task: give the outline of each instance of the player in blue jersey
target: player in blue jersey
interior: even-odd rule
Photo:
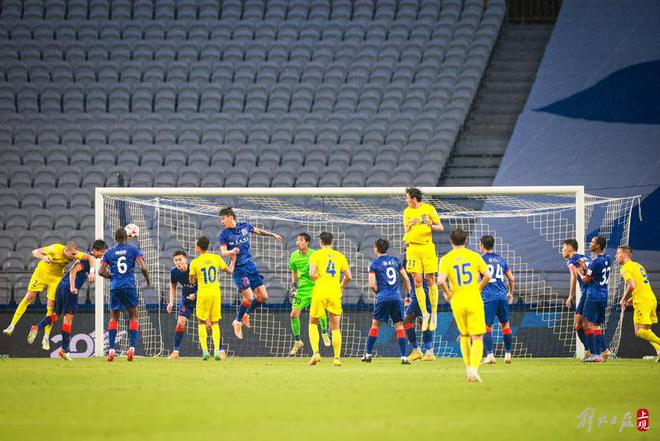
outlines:
[[[58,353],[60,357],[68,361],[72,360],[70,353],[71,329],[74,315],[77,311],[79,302],[78,297],[78,293],[86,281],[94,284],[95,278],[95,268],[86,260],[77,260],[63,276],[57,287],[55,295],[55,305],[53,314],[45,316],[37,325],[32,326],[27,338],[28,342],[32,344],[37,336],[38,332],[55,323],[59,317],[63,317],[62,332],[62,347]],[[106,243],[102,240],[95,240],[92,245],[90,254],[96,258],[101,258],[107,247]]]
[[[579,286],[580,299],[576,305],[574,319],[574,329],[580,341],[585,348],[584,360],[592,355],[587,348],[586,338],[585,334],[586,326],[583,316],[583,309],[586,298],[587,286],[577,274],[577,269],[582,266],[583,261],[587,267],[591,262],[589,258],[577,252],[579,247],[578,242],[574,239],[567,239],[563,241],[562,250],[562,256],[566,259],[566,263],[570,274],[569,285],[569,295],[566,301],[566,307],[570,309],[575,298],[576,291],[576,287]]]
[[[480,240],[480,251],[492,277],[481,292],[484,305],[484,309],[486,324],[486,332],[484,336],[484,347],[486,356],[483,362],[489,364],[495,364],[495,358],[493,352],[492,325],[496,316],[501,324],[505,351],[504,360],[506,364],[511,364],[512,333],[510,325],[510,317],[509,306],[513,301],[513,292],[515,280],[511,270],[505,260],[493,251],[495,243],[494,237],[490,235],[483,235]],[[504,283],[506,278],[509,283]]]
[[[109,342],[108,361],[113,361],[115,356],[115,342],[121,309],[127,308],[130,320],[128,332],[130,344],[127,354],[127,361],[133,361],[138,340],[138,298],[134,270],[136,263],[145,278],[147,288],[151,286],[151,279],[141,251],[134,246],[127,244],[127,234],[124,228],[119,228],[114,235],[116,244],[105,252],[101,261],[99,275],[110,280],[110,298],[111,316],[108,326]]]
[[[435,331],[428,329],[422,331],[422,345],[421,350],[417,340],[416,323],[422,319],[423,313],[419,305],[419,300],[414,289],[411,288],[411,292],[406,298],[404,302],[405,310],[405,314],[403,327],[412,349],[411,353],[407,357],[409,361],[415,361],[419,360],[426,361],[434,361],[436,358],[433,349],[433,341]],[[428,294],[428,285],[422,273],[422,287],[425,291],[426,311],[432,311],[430,298]],[[408,276],[411,286],[414,287],[414,275],[409,272]],[[404,269],[406,266],[405,257],[403,263]]]
[[[263,281],[263,276],[259,273],[250,253],[250,234],[271,237],[277,242],[282,242],[282,236],[259,228],[245,222],[237,222],[236,214],[230,206],[220,210],[219,214],[223,230],[220,231],[218,239],[222,256],[235,259],[234,270],[232,277],[243,298],[236,317],[232,324],[235,335],[238,339],[243,339],[242,326],[249,328],[249,315],[260,305],[264,304],[269,297]]]
[[[607,360],[611,354],[604,336],[602,326],[605,321],[605,315],[607,304],[609,283],[612,261],[611,257],[604,252],[606,245],[606,239],[601,236],[596,236],[591,240],[589,249],[595,255],[588,268],[583,262],[577,272],[587,286],[587,295],[583,310],[583,314],[588,326],[587,330],[585,331],[587,346],[592,355],[582,361],[591,362],[599,362]]]
[[[372,325],[367,338],[366,352],[360,361],[371,362],[373,349],[378,336],[378,331],[381,323],[386,323],[390,318],[394,325],[401,355],[401,364],[409,365],[406,355],[406,336],[403,328],[404,308],[400,290],[399,275],[405,284],[407,296],[411,290],[410,281],[406,272],[400,261],[395,257],[386,254],[390,243],[385,239],[377,239],[373,247],[376,258],[369,264],[369,286],[376,295],[373,316]]]

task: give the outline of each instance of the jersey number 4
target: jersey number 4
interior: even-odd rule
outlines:
[[[329,260],[325,272],[326,270],[326,273],[331,275],[334,279],[336,272],[335,265],[333,261],[331,260]]]

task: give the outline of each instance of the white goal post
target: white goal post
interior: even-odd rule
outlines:
[[[432,199],[442,219],[454,219],[458,222],[484,212],[466,212],[460,207],[450,206],[446,208],[439,202],[444,198],[464,197],[477,199],[486,206],[492,201],[505,201],[506,211],[494,210],[489,215],[501,219],[507,216],[527,218],[528,223],[533,224],[538,207],[550,207],[555,210],[569,210],[575,215],[567,221],[561,218],[551,241],[546,231],[539,233],[549,242],[556,241],[561,235],[568,234],[577,240],[583,254],[587,234],[588,212],[592,205],[615,200],[585,195],[584,186],[494,186],[490,187],[421,187],[425,197]],[[100,238],[107,237],[107,214],[106,199],[114,198],[135,203],[139,199],[149,200],[152,205],[158,205],[160,200],[170,198],[175,201],[185,198],[192,200],[196,198],[245,198],[251,200],[271,198],[315,198],[343,203],[362,198],[404,198],[405,187],[364,187],[262,188],[212,188],[106,187],[95,189],[95,237]],[[102,356],[104,352],[104,325],[105,281],[98,276],[95,288],[95,355]],[[554,205],[535,201],[531,197],[562,195],[562,202]],[[577,356],[581,356],[583,350],[578,339],[573,336],[571,342]],[[616,209],[629,216],[633,204]],[[397,225],[393,219],[387,227],[402,229],[400,218]],[[519,202],[503,198],[530,198],[528,202]],[[625,244],[628,240],[629,228],[625,228]],[[398,218],[405,207],[405,203],[401,202]],[[356,203],[354,210],[358,213],[360,205]],[[576,303],[581,295],[578,289]],[[377,211],[374,205],[374,216]]]

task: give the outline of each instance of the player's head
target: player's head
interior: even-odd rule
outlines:
[[[99,258],[103,256],[104,253],[107,248],[107,245],[105,241],[100,239],[96,239],[92,244],[91,249],[91,253],[95,258]]]
[[[495,244],[495,240],[493,236],[491,235],[485,235],[480,238],[480,250],[482,253],[489,252],[493,250]]]
[[[406,201],[409,207],[416,207],[420,203],[421,203],[423,198],[423,194],[421,190],[415,187],[409,187],[405,189],[406,195]]]
[[[308,233],[302,232],[296,235],[296,245],[299,250],[306,250],[309,246],[310,240],[311,242],[311,238]]]
[[[173,254],[173,260],[175,267],[181,271],[185,271],[187,268],[188,264],[187,255],[185,251],[183,250],[176,250]]]
[[[591,252],[598,253],[602,252],[605,250],[607,242],[605,238],[602,236],[597,236],[593,238],[592,237],[589,248]]]
[[[617,248],[617,249],[615,257],[616,261],[619,265],[622,265],[632,259],[632,257],[633,251],[631,247],[627,246],[621,246]]]
[[[461,228],[453,230],[450,234],[450,243],[451,243],[453,247],[457,247],[464,246],[467,244],[467,235]]]
[[[198,254],[202,254],[208,250],[210,241],[209,241],[208,237],[204,236],[202,236],[197,239],[195,243],[196,251]]]
[[[75,257],[78,252],[78,247],[76,243],[72,241],[71,241],[66,244],[64,249],[63,252],[64,256],[71,260],[75,258]]]
[[[225,228],[231,228],[235,226],[236,222],[236,215],[232,207],[227,207],[220,209],[219,214],[222,226]]]
[[[382,238],[375,240],[374,247],[374,253],[377,255],[382,255],[386,254],[388,250],[390,245],[388,240],[383,238]]]
[[[573,256],[578,250],[579,246],[577,240],[570,238],[572,239],[567,239],[563,241],[562,246],[562,256],[567,259]]]
[[[324,231],[320,233],[319,237],[320,241],[320,245],[323,247],[328,247],[332,246],[334,237],[332,233]]]
[[[120,228],[115,231],[114,237],[115,241],[115,242],[121,244],[126,243],[127,239],[127,234],[124,228]]]

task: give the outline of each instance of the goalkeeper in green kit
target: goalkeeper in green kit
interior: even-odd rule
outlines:
[[[304,345],[301,338],[300,314],[303,309],[309,307],[311,303],[312,293],[315,283],[309,276],[309,262],[311,255],[316,251],[308,247],[312,238],[306,233],[299,233],[296,238],[296,245],[298,249],[290,255],[289,264],[289,268],[291,271],[291,285],[289,293],[292,298],[291,326],[295,341],[290,353],[292,356],[297,354]],[[319,323],[323,340],[325,346],[330,346],[331,342],[328,332],[328,326],[327,315],[324,314]]]

